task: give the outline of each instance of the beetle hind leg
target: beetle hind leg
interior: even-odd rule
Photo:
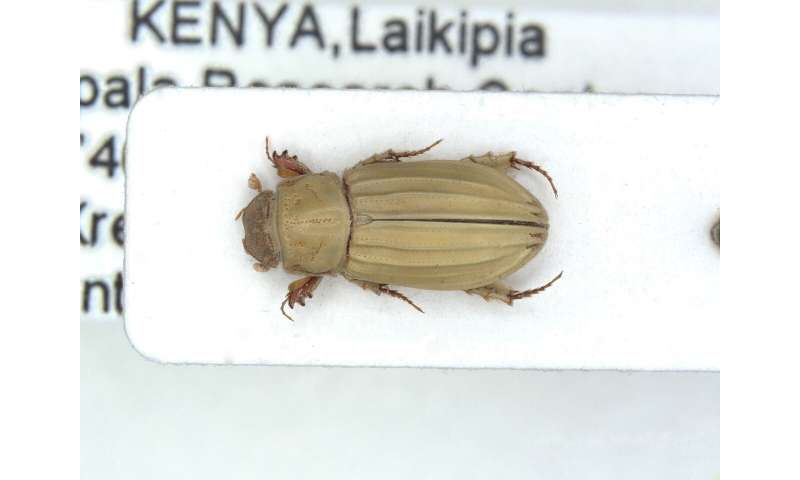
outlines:
[[[466,293],[481,296],[485,301],[497,300],[510,305],[512,304],[513,300],[511,296],[514,290],[510,287],[501,282],[496,282],[489,285],[468,290],[465,290]]]
[[[563,271],[549,282],[543,286],[522,291],[515,290],[501,282],[496,282],[486,286],[464,291],[465,293],[479,295],[487,301],[496,300],[503,302],[510,306],[512,305],[514,300],[518,300],[532,296],[542,292],[554,284],[562,276]]]
[[[549,183],[553,191],[556,198],[558,197],[558,191],[550,174],[543,168],[535,163],[517,158],[514,151],[505,153],[497,154],[488,151],[485,155],[464,157],[461,161],[469,161],[494,168],[504,173],[510,168],[517,170],[523,167],[536,171],[545,177]]]
[[[424,311],[406,296],[400,292],[391,288],[386,284],[365,281],[352,279],[347,279],[350,281],[361,287],[362,289],[371,291],[377,295],[386,294],[395,298],[397,298],[407,303],[422,314]]]

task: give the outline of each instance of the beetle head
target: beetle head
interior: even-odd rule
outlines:
[[[245,251],[252,256],[259,262],[256,267],[264,270],[275,267],[279,264],[280,254],[280,249],[276,234],[273,227],[274,223],[273,218],[275,207],[274,196],[273,192],[267,190],[259,193],[245,208],[242,212],[242,220],[245,232],[243,243]]]

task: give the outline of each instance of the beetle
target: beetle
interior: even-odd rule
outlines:
[[[421,308],[392,286],[402,286],[434,290],[460,290],[511,305],[514,301],[540,293],[560,278],[563,272],[541,287],[520,291],[503,284],[500,280],[523,266],[540,252],[548,236],[549,222],[547,213],[537,198],[507,174],[508,170],[523,167],[539,172],[546,178],[557,198],[558,192],[550,175],[534,162],[518,159],[515,152],[469,156],[460,160],[425,160],[404,163],[402,159],[421,155],[439,144],[442,139],[420,150],[404,151],[389,150],[371,156],[345,171],[342,177],[330,172],[314,173],[293,154],[271,151],[268,137],[266,155],[282,180],[274,191],[264,190],[257,176],[251,172],[247,185],[258,193],[235,217],[242,220],[245,235],[242,241],[245,251],[255,259],[254,270],[267,271],[282,263],[287,272],[305,276],[291,283],[280,310],[288,318],[285,306],[305,305],[326,274],[339,275],[367,290],[403,300],[422,313]]]

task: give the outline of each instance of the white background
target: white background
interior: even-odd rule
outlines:
[[[457,473],[553,478],[649,476],[711,478],[719,471],[719,374],[504,371],[473,371],[289,368],[166,367],[144,361],[127,345],[118,319],[105,323],[86,317],[81,323],[81,461],[84,478],[173,478],[180,475],[208,478],[270,474],[285,478],[321,471],[325,476],[358,476],[358,467],[369,461],[373,472],[455,477]],[[84,7],[80,56],[81,68],[104,71],[125,68],[135,60],[122,44],[126,3],[96,2]],[[80,187],[110,205],[121,205],[121,180],[114,187],[83,174],[83,151]],[[123,129],[125,112],[95,117],[81,115],[81,128],[95,124],[100,131]],[[644,10],[644,14],[668,18],[685,10],[697,14],[693,1],[676,6],[666,2]],[[625,12],[631,2],[609,2],[599,6],[600,12]],[[81,275],[96,273],[92,262],[81,255]],[[624,70],[624,58],[597,59]],[[718,42],[718,28],[705,30],[712,45]],[[106,266],[122,260],[113,250],[104,261]],[[571,2],[568,9],[587,11],[580,2]],[[174,66],[177,56],[164,59],[163,68]],[[699,12],[718,18],[713,2],[708,10]],[[737,58],[758,58],[735,48]],[[741,38],[754,38],[752,32],[742,32]],[[42,51],[42,59],[53,54]]]

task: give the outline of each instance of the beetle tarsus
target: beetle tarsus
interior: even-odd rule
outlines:
[[[441,143],[444,139],[439,139],[434,142],[428,146],[421,149],[408,151],[394,152],[393,150],[389,150],[394,158],[395,158],[398,162],[400,158],[413,157],[425,153]]]
[[[391,149],[381,153],[373,155],[365,160],[359,162],[357,166],[369,165],[370,164],[382,162],[400,162],[401,158],[405,158],[420,155],[430,150],[443,141],[443,139],[439,139],[427,147],[418,150],[400,151],[398,152]]]
[[[270,147],[269,136],[266,139],[266,150],[267,158],[278,171],[278,175],[283,178],[293,177],[312,173],[310,168],[298,160],[297,155],[289,155],[287,150],[284,150],[280,153],[274,150],[270,154]]]
[[[411,300],[406,296],[398,291],[390,288],[384,284],[380,284],[377,290],[381,293],[385,293],[395,298],[398,298],[412,306],[415,309],[421,313],[425,312]]]
[[[518,166],[522,166],[536,171],[543,175],[548,181],[553,191],[556,198],[558,198],[558,191],[551,176],[545,169],[534,163],[529,161],[518,159],[516,157],[512,157],[511,162],[511,168],[519,170]]]
[[[290,283],[287,294],[280,307],[281,313],[292,322],[294,319],[285,312],[285,308],[288,303],[290,310],[294,308],[295,304],[299,304],[301,306],[305,306],[305,300],[308,298],[313,298],[313,292],[317,287],[323,277],[317,276],[308,276]]]
[[[389,287],[388,284],[384,284],[360,280],[348,279],[352,282],[358,285],[363,289],[371,291],[377,295],[386,294],[395,298],[397,298],[407,303],[419,312],[424,313],[424,311],[405,295],[400,292]]]
[[[554,284],[558,280],[562,277],[563,271],[554,278],[546,284],[540,287],[523,291],[516,291],[512,290],[509,295],[510,300],[509,304],[515,300],[526,298],[537,294],[542,292]]]
[[[285,306],[289,300],[288,295],[287,296],[281,304],[280,309],[281,313],[289,320],[293,322],[294,321],[292,317],[285,312]]]
[[[522,166],[536,171],[543,175],[548,181],[553,191],[556,198],[558,197],[558,192],[553,180],[549,173],[537,164],[526,160],[518,159],[515,151],[496,154],[489,152],[479,156],[467,156],[460,161],[468,161],[496,169],[503,172],[510,168],[517,170]]]
[[[553,285],[562,276],[563,270],[556,277],[546,284],[540,287],[523,291],[514,290],[501,282],[496,282],[486,286],[465,291],[466,293],[481,296],[485,301],[498,300],[511,306],[514,300],[518,300],[532,296],[541,292]]]

